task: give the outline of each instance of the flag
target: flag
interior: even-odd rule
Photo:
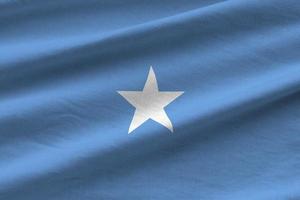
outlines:
[[[1,0],[0,5],[0,200],[11,200],[169,200],[235,200],[300,199],[300,3],[296,0],[227,0],[192,0],[188,1],[172,0],[128,0],[124,1],[92,0]]]

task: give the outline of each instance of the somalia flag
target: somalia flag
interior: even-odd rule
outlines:
[[[300,199],[300,0],[294,0],[67,0],[0,0],[0,200],[296,200]]]

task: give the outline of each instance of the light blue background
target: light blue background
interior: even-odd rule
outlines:
[[[218,1],[214,0],[188,1],[171,0],[139,1],[130,0],[124,1],[65,0],[45,1],[30,0],[26,1],[4,1],[0,7],[0,200],[54,200],[161,199],[216,200],[251,199],[300,199],[300,5],[298,0],[256,0]],[[157,123],[149,120],[131,134],[127,134],[134,110],[116,91],[121,90],[142,90],[147,76],[151,64],[157,76],[160,91],[186,91],[183,95],[170,104],[166,109],[174,127],[174,133]]]

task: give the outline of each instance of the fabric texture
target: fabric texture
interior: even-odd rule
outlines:
[[[150,1],[144,0],[0,0],[0,199],[7,200],[157,200],[248,200],[300,200],[300,2],[296,0],[154,0]],[[185,91],[182,95],[164,108],[173,126],[173,132],[153,120],[148,120],[129,134],[128,129],[135,110],[117,91],[142,91],[151,65],[154,70],[160,91]]]

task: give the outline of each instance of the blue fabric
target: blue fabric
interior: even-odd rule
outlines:
[[[300,4],[298,0],[188,0],[152,0],[101,1],[91,0],[0,0],[0,199],[7,200],[148,200],[185,199],[189,200],[300,199]],[[174,133],[150,119],[131,134],[126,134],[135,109],[117,93],[118,90],[133,91],[142,90],[151,64],[154,68],[160,91],[185,91],[183,95],[166,107],[166,111],[173,124]]]

